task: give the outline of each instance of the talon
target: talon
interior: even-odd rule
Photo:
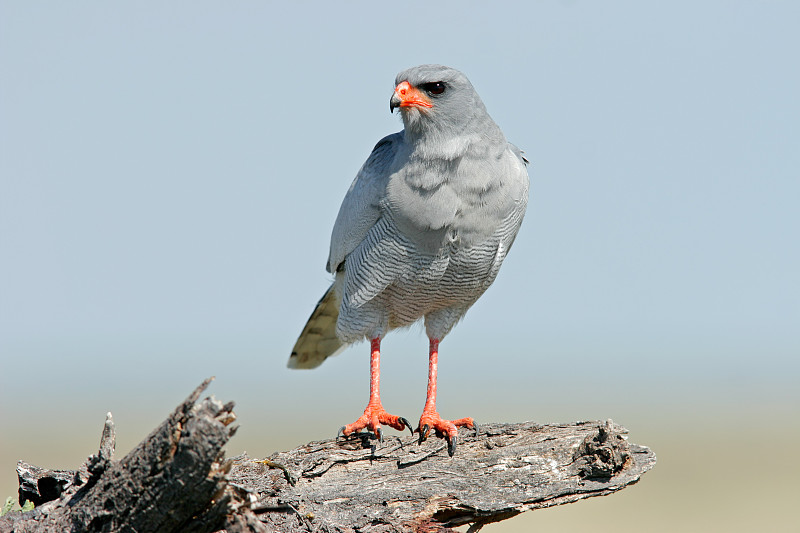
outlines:
[[[406,418],[402,417],[398,417],[399,421],[407,428],[410,430],[412,437],[414,432],[414,431],[410,423]]]
[[[337,432],[336,440],[343,436],[346,438],[348,436],[343,434],[346,428],[346,426],[341,426]]]
[[[456,448],[457,442],[457,438],[458,437],[455,436],[448,438],[448,453],[450,457],[453,457]]]
[[[474,436],[477,437],[479,433],[479,427],[477,423],[473,420]]]
[[[427,424],[424,424],[419,430],[419,437],[418,444],[422,444],[428,437],[429,436],[430,428]]]
[[[375,434],[379,443],[383,443],[383,435],[380,427],[376,427],[378,428],[375,428]]]

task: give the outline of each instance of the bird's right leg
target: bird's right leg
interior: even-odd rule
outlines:
[[[410,429],[413,435],[413,429],[408,419],[388,414],[382,406],[380,399],[380,336],[371,340],[370,377],[370,398],[363,415],[353,423],[343,427],[339,430],[344,436],[348,436],[354,432],[366,428],[372,431],[378,438],[382,440],[381,424],[385,424],[401,431],[406,428]]]

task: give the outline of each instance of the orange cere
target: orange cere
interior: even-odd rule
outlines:
[[[403,107],[415,106],[420,107],[432,108],[433,105],[426,95],[417,88],[413,86],[407,81],[402,81],[395,89],[395,93],[401,101],[400,106]]]

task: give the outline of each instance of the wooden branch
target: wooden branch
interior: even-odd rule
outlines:
[[[468,531],[474,533],[486,524],[515,516],[524,511],[573,502],[584,498],[610,494],[638,481],[641,475],[655,465],[655,455],[648,448],[626,442],[626,430],[611,421],[545,425],[531,423],[482,425],[477,434],[462,428],[455,457],[448,457],[446,442],[434,437],[421,444],[411,436],[393,436],[378,444],[367,434],[315,442],[256,461],[243,455],[224,462],[221,448],[234,432],[232,405],[208,398],[196,405],[206,381],[158,428],[121,461],[113,460],[113,423],[108,416],[100,449],[79,471],[46,471],[20,462],[20,499],[38,502],[35,511],[10,514],[0,519],[0,533],[62,530],[79,531],[173,531],[214,532],[225,528],[231,533],[243,531],[375,533],[392,532],[446,532],[459,525],[472,524]]]
[[[512,517],[524,511],[573,502],[587,497],[607,495],[634,483],[655,464],[655,455],[646,447],[628,443],[623,435],[627,430],[609,422],[583,422],[542,426],[532,423],[482,425],[477,436],[462,429],[455,457],[449,458],[445,441],[433,438],[419,446],[414,437],[391,437],[372,451],[368,436],[313,442],[291,451],[274,454],[269,461],[283,466],[294,481],[294,486],[283,471],[271,470],[245,457],[236,458],[229,480],[259,494],[259,505],[267,511],[260,517],[276,531],[396,532],[401,531],[444,532],[455,526],[472,523],[472,531],[477,531],[482,525]]]

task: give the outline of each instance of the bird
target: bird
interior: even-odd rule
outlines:
[[[313,311],[294,346],[288,362],[288,368],[313,369],[351,344],[367,339],[370,343],[370,396],[363,415],[338,431],[346,437],[363,429],[382,441],[382,425],[418,433],[420,444],[433,433],[446,439],[450,457],[456,450],[459,426],[478,430],[471,416],[450,421],[441,417],[436,408],[439,344],[495,279],[517,235],[527,207],[529,186],[528,161],[519,148],[508,142],[467,77],[457,69],[437,64],[424,64],[398,73],[390,100],[390,113],[399,110],[404,130],[384,137],[376,144],[345,195],[333,227],[326,269],[335,278]],[[426,399],[416,430],[406,418],[387,413],[380,400],[380,343],[389,331],[409,326],[422,320],[429,343],[428,381]]]

